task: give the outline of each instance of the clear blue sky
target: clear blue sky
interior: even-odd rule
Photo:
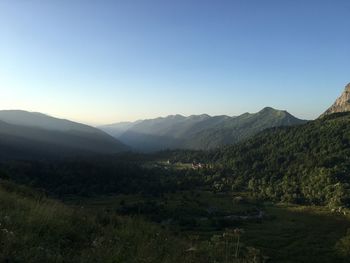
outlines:
[[[0,109],[22,109],[47,113],[56,116],[93,124],[97,124],[177,114],[191,115],[200,113],[237,115],[246,112],[255,112],[266,106],[284,109],[301,118],[315,118],[331,104],[350,80],[350,0],[150,0],[0,0]]]

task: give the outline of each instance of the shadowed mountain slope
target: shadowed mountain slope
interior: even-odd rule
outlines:
[[[187,117],[179,115],[173,115],[166,117],[140,121],[133,123],[128,123],[126,130],[124,123],[99,127],[103,130],[109,133],[134,149],[141,151],[154,151],[168,149],[210,149],[232,144],[247,138],[267,128],[282,126],[290,126],[305,123],[306,121],[298,119],[285,111],[277,110],[267,107],[257,113],[253,114],[246,113],[236,117],[223,116],[195,115]],[[120,132],[123,128],[124,132]]]
[[[72,155],[89,154],[95,153],[102,154],[109,154],[127,150],[126,146],[111,136],[100,130],[89,126],[73,122],[66,120],[58,119],[39,113],[33,113],[22,111],[0,111],[0,154],[1,158],[11,158],[15,157],[22,158],[51,157]]]

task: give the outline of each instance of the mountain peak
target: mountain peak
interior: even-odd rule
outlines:
[[[329,109],[326,109],[328,110],[319,117],[321,117],[334,113],[342,112],[346,112],[350,111],[350,83],[345,86],[345,89],[341,95]]]
[[[264,114],[269,113],[276,113],[283,112],[282,110],[278,110],[271,107],[264,107],[263,109],[258,112],[258,113],[262,114],[266,113]]]
[[[277,110],[271,107],[267,107],[269,106],[265,107],[261,110],[261,112],[268,111],[277,111]]]
[[[180,114],[176,114],[174,115],[169,115],[165,117],[162,118],[164,119],[181,119],[186,118],[182,115]]]
[[[348,83],[345,88],[345,91],[350,92],[350,83]]]

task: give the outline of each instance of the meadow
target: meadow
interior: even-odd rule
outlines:
[[[82,206],[89,210],[128,215],[161,225],[165,229],[179,236],[196,237],[197,245],[225,232],[229,229],[242,229],[241,238],[242,246],[255,249],[268,262],[347,262],[347,257],[342,256],[336,249],[337,242],[346,235],[347,231],[350,227],[350,215],[344,215],[345,210],[340,213],[323,206],[307,206],[268,202],[262,202],[249,198],[246,193],[225,194],[206,191],[186,191],[167,195],[158,198],[134,195],[102,196],[90,198],[66,200],[69,205]],[[258,211],[262,212],[263,216],[259,217]]]

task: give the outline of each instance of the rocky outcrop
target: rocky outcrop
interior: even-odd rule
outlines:
[[[319,117],[322,117],[333,113],[342,112],[346,112],[350,111],[350,82],[345,88],[344,92],[342,94],[328,110]]]

